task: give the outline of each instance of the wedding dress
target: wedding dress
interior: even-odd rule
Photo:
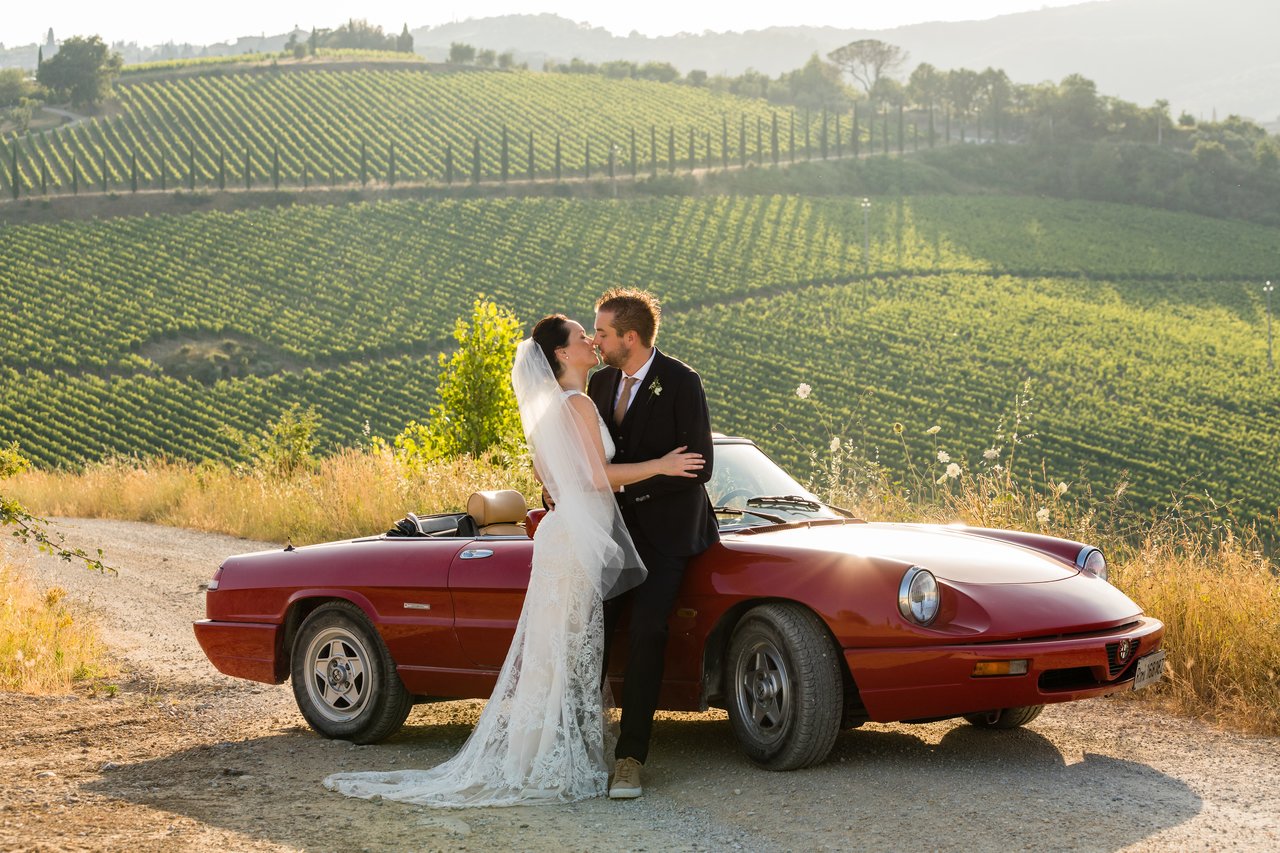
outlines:
[[[645,570],[624,527],[596,449],[587,445],[567,400],[579,391],[562,391],[539,348],[528,339],[518,348],[513,376],[523,424],[536,464],[557,507],[543,517],[536,532],[529,585],[514,637],[493,692],[468,740],[454,757],[433,769],[333,774],[323,781],[326,788],[352,797],[385,799],[445,808],[563,803],[599,796],[607,791],[604,702],[600,681],[604,645],[602,601],[642,582]],[[596,414],[607,459],[615,453],[608,430]]]

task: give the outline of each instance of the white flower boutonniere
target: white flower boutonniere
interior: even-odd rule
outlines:
[[[655,396],[661,396],[663,389],[663,387],[659,379],[655,378],[648,386],[648,390]]]

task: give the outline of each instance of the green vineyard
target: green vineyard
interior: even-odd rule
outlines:
[[[762,101],[640,80],[612,80],[592,75],[360,68],[353,70],[263,70],[249,72],[189,75],[118,83],[115,115],[32,135],[10,145],[0,172],[0,190],[32,193],[235,187],[484,180],[645,171],[782,159],[818,153],[824,125],[831,154],[839,132],[848,147],[853,117],[830,118],[781,110]]]
[[[1127,478],[1131,503],[1159,507],[1178,494],[1205,490],[1274,534],[1280,481],[1275,373],[1266,370],[1266,314],[1260,284],[1275,263],[1276,229],[1114,205],[1007,198],[872,198],[868,218],[853,201],[788,196],[614,201],[531,199],[404,201],[5,227],[0,245],[0,442],[15,441],[41,465],[75,465],[114,454],[223,459],[235,449],[223,426],[254,432],[294,402],[318,408],[326,447],[350,446],[425,416],[435,396],[435,353],[448,346],[451,326],[484,293],[529,322],[556,309],[587,321],[595,295],[618,283],[648,287],[667,305],[661,345],[705,374],[716,430],[748,435],[797,469],[833,438],[896,471],[903,452],[891,425],[900,421],[919,460],[933,447],[923,430],[937,423],[939,446],[975,471],[1024,380],[1033,382],[1035,439],[1022,458],[1030,466],[1045,460],[1055,477],[1106,490]],[[807,402],[794,395],[800,382],[814,388]]]

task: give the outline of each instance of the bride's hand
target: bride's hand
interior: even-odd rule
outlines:
[[[700,453],[692,452],[686,452],[686,446],[681,446],[671,451],[659,459],[662,474],[671,476],[690,477],[695,477],[705,464],[705,460]]]

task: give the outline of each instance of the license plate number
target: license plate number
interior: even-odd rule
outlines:
[[[1166,654],[1164,650],[1158,650],[1139,659],[1135,669],[1135,675],[1132,689],[1138,690],[1157,682],[1162,678]]]

